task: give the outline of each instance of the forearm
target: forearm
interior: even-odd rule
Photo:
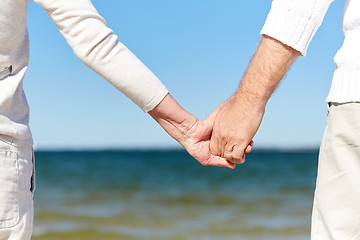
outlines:
[[[267,102],[294,61],[300,54],[299,52],[268,36],[264,36],[259,45],[257,50],[254,55],[235,95],[235,99],[240,98],[243,102],[247,102],[253,106],[260,110],[264,110]]]
[[[158,122],[161,127],[171,136],[181,144],[183,145],[186,141],[189,134],[189,130],[198,122],[197,118],[195,117],[180,106],[172,96],[169,93],[154,109],[148,112],[153,119]]]

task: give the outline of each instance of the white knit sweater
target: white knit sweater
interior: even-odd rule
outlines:
[[[76,54],[83,62],[107,80],[128,97],[146,112],[154,108],[166,95],[168,91],[155,75],[123,45],[118,41],[118,37],[106,26],[106,22],[97,12],[89,0],[33,0],[42,6],[54,22]],[[23,81],[28,64],[29,54],[29,42],[26,24],[28,0],[0,0],[0,139],[15,145],[32,145],[32,137],[29,128],[29,110],[22,86]]]
[[[269,14],[261,33],[270,36],[295,49],[305,55],[310,42],[315,33],[321,24],[329,6],[333,0],[274,0]],[[347,0],[345,4],[345,9],[343,21],[343,29],[345,37],[343,45],[334,58],[336,65],[336,69],[334,75],[330,92],[327,99],[328,102],[346,103],[347,102],[360,102],[360,0]]]

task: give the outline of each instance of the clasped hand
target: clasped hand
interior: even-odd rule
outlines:
[[[233,97],[219,106],[212,114],[216,114],[214,121],[213,129],[210,142],[210,150],[212,154],[226,159],[230,162],[236,164],[242,164],[245,160],[245,153],[250,153],[254,143],[252,140],[261,123],[264,113],[264,109],[256,109],[250,104],[235,95]]]
[[[202,165],[206,165],[235,168],[236,164],[240,164],[244,162],[245,153],[250,153],[253,145],[252,139],[260,124],[263,115],[263,111],[255,111],[234,96],[229,100],[217,107],[204,121],[200,121],[195,117],[186,111],[168,94],[158,106],[148,113],[164,128],[164,130],[171,136],[181,144],[188,152],[193,157]]]
[[[236,164],[241,164],[245,162],[245,153],[250,153],[254,144],[252,139],[259,127],[264,114],[264,109],[260,108],[255,108],[250,104],[235,95],[233,97],[219,106],[209,115],[205,121],[198,121],[188,133],[190,133],[187,144],[183,144],[189,153],[203,165],[208,165],[224,167],[235,168]]]

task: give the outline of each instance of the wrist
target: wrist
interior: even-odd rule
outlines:
[[[149,111],[149,115],[156,121],[157,121],[162,128],[172,137],[182,145],[183,145],[190,136],[191,135],[191,131],[198,121],[196,117],[189,113],[178,104],[174,98],[173,99],[169,93],[153,110]]]
[[[235,98],[239,97],[243,103],[249,103],[252,109],[255,108],[255,110],[264,111],[267,103],[272,94],[285,74],[299,54],[297,51],[275,39],[265,35],[258,47],[241,82]]]
[[[267,102],[269,98],[253,93],[239,89],[233,96],[230,100],[232,101],[234,105],[238,105],[239,107],[244,108],[250,111],[255,112],[264,113]]]

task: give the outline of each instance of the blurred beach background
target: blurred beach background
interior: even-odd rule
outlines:
[[[309,239],[312,201],[316,173],[317,151],[288,152],[278,151],[256,151],[248,156],[246,163],[235,170],[212,167],[202,167],[184,151],[178,150],[158,151],[160,150],[128,151],[78,151],[56,152],[52,151],[36,152],[37,172],[37,188],[35,198],[35,222],[33,240],[97,240],[101,239],[114,240],[220,240],[302,240]]]
[[[312,202],[316,178],[317,153],[326,121],[326,99],[335,66],[332,59],[343,40],[341,24],[344,1],[340,0],[332,4],[305,57],[298,60],[267,105],[267,111],[255,140],[254,152],[248,155],[246,163],[235,170],[200,166],[146,114],[104,80],[81,63],[41,7],[30,1],[28,22],[31,46],[29,67],[24,87],[31,110],[30,124],[35,142],[37,175],[37,188],[35,196],[35,211],[34,240],[111,240],[115,239],[138,240],[188,240],[309,240]],[[93,4],[125,45],[157,75],[183,107],[201,119],[205,119],[210,112],[234,93],[260,39],[260,32],[271,6],[271,1],[256,0],[250,1],[229,0],[223,1],[197,0],[167,1],[134,0],[130,1],[92,0]]]

